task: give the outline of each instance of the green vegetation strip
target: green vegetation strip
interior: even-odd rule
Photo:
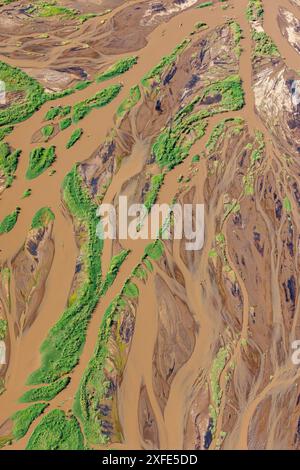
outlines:
[[[161,75],[165,69],[167,67],[176,61],[177,57],[180,55],[190,42],[190,39],[186,39],[176,47],[170,55],[163,57],[161,61],[142,78],[141,82],[144,87],[149,87],[152,81],[159,83]]]
[[[242,34],[242,30],[240,26],[236,21],[232,20],[230,20],[229,23],[229,25],[233,33],[234,40],[235,44],[235,51],[238,56],[240,56],[242,50],[240,46],[240,43],[243,36]]]
[[[94,109],[100,108],[110,103],[119,93],[122,87],[122,84],[116,84],[108,87],[100,91],[93,96],[83,101],[76,104],[73,108],[73,113],[72,118],[74,123],[78,123],[82,119]]]
[[[37,1],[34,5],[30,5],[30,7],[25,12],[35,17],[44,18],[60,17],[60,19],[67,20],[77,20],[81,24],[90,19],[100,15],[95,13],[91,13],[81,14],[80,11],[74,8],[69,8],[58,4],[55,0],[46,2],[44,1]],[[8,1],[13,1],[11,0],[5,0]]]
[[[1,0],[0,2],[0,6],[6,5],[12,3],[13,3],[19,0]]]
[[[255,43],[255,46],[253,54],[254,58],[267,57],[279,57],[280,55],[279,51],[276,45],[270,37],[263,31],[259,31],[253,30],[252,34],[252,38]],[[261,0],[249,0],[246,14],[248,21],[253,22],[258,22],[263,25],[264,11],[263,4]]]
[[[33,384],[52,383],[71,371],[77,365],[85,340],[88,323],[92,313],[98,301],[101,283],[101,261],[100,256],[102,251],[103,241],[97,237],[96,232],[98,221],[96,214],[97,206],[92,202],[86,189],[83,188],[83,184],[75,166],[65,179],[63,183],[63,194],[64,200],[71,214],[87,235],[87,240],[81,248],[84,254],[82,262],[86,278],[78,290],[76,297],[72,304],[66,309],[61,318],[51,330],[41,347],[41,367],[30,376],[28,383]]]
[[[52,221],[56,218],[50,208],[46,207],[43,208],[39,209],[34,216],[32,222],[31,228],[33,229],[37,229],[42,228],[46,226]]]
[[[128,280],[124,285],[123,292],[124,295],[130,298],[137,298],[139,294],[139,291],[137,286],[132,281]]]
[[[23,200],[24,199],[30,196],[32,192],[31,188],[27,188],[29,189],[25,190],[22,196]]]
[[[19,400],[22,403],[34,402],[39,401],[50,401],[68,385],[70,381],[70,377],[66,377],[57,381],[52,384],[38,388],[33,389],[26,392],[23,395]]]
[[[121,266],[127,257],[129,253],[129,250],[122,250],[121,252],[114,256],[111,260],[108,272],[106,275],[105,279],[101,288],[101,296],[102,296],[106,293],[108,289],[113,283],[118,273]]]
[[[0,172],[2,172],[5,178],[6,187],[10,187],[13,181],[14,177],[18,164],[19,158],[22,150],[16,150],[11,152],[9,145],[4,142],[0,142]]]
[[[101,270],[100,257],[103,242],[97,236],[97,227],[96,208],[90,199],[87,191],[83,189],[81,180],[77,172],[77,168],[75,166],[65,179],[63,186],[64,199],[71,213],[78,223],[83,225],[88,234],[88,241],[82,250],[85,254],[84,269],[88,277],[84,284],[80,287],[71,304],[58,322],[49,333],[41,348],[42,360],[41,367],[31,375],[28,381],[29,384],[48,383],[49,385],[27,391],[20,399],[21,402],[40,401],[50,401],[68,385],[70,377],[61,377],[71,371],[77,363],[85,340],[87,325],[92,311],[96,305],[99,297],[105,294],[114,281],[121,266],[128,254],[129,250],[123,250],[112,258],[108,272],[102,285],[101,281]],[[48,213],[46,207],[37,212],[35,226],[40,226],[40,219],[44,223],[45,217]],[[53,421],[53,432],[59,422]],[[40,432],[44,432],[43,425]]]
[[[46,114],[44,119],[47,121],[55,119],[57,117],[63,117],[71,113],[71,106],[67,105],[68,106],[61,106],[51,107]]]
[[[52,135],[54,131],[54,127],[51,125],[47,125],[42,128],[42,134],[45,140],[47,141]]]
[[[56,147],[52,146],[46,149],[42,147],[37,148],[31,151],[29,158],[29,165],[28,169],[26,173],[26,178],[30,180],[35,178],[42,174],[46,170],[52,165],[56,158],[55,152],[55,148]]]
[[[152,259],[152,260],[156,260],[160,259],[163,254],[164,250],[164,246],[162,242],[159,240],[156,241],[148,245],[145,250],[145,257],[148,257]]]
[[[213,6],[213,2],[212,1],[208,1],[206,2],[201,3],[195,7],[199,9],[211,6]]]
[[[255,43],[254,54],[253,52],[254,57],[279,57],[280,55],[279,51],[276,45],[270,37],[264,32],[260,32],[254,31],[252,34],[252,39],[253,39]]]
[[[40,416],[44,411],[47,408],[48,404],[41,404],[37,403],[37,404],[32,405],[23,410],[18,411],[12,416],[13,422],[13,435],[16,439],[20,439],[25,436],[28,431],[30,426],[34,420]]]
[[[46,102],[67,96],[90,85],[91,81],[83,81],[78,83],[74,86],[60,92],[52,93],[47,93],[37,80],[34,79],[18,68],[10,66],[4,62],[0,61],[0,79],[5,83],[8,100],[14,94],[18,93],[18,100],[12,100],[9,106],[0,110],[0,140],[13,129],[11,125],[22,121],[28,118]],[[110,102],[120,91],[121,85],[113,85],[101,91],[91,98],[77,105],[77,108],[85,108],[85,114],[95,107],[101,107]],[[70,113],[71,109],[70,106],[57,106],[49,109],[45,117],[46,120],[52,120],[59,116],[63,117]]]
[[[0,319],[0,340],[4,340],[7,332],[8,326],[7,321],[3,319]]]
[[[204,22],[197,22],[194,26],[197,31],[205,29],[209,28],[208,27],[208,25]]]
[[[11,124],[19,123],[30,117],[36,111],[46,102],[67,96],[88,86],[92,82],[88,81],[80,82],[73,87],[56,93],[47,93],[38,81],[28,75],[19,68],[11,66],[4,62],[0,61],[0,80],[5,83],[7,99],[18,93],[18,99],[12,100],[9,106],[5,107],[0,110],[0,141],[4,134],[12,130]],[[10,127],[4,127],[8,125]]]
[[[248,7],[247,5],[246,15],[248,20],[254,22],[264,18],[264,10],[263,5],[261,0],[249,0]]]
[[[26,450],[83,450],[84,446],[83,437],[77,420],[73,416],[68,418],[62,410],[56,410],[56,409],[46,414],[33,432],[27,444]]]
[[[213,362],[210,375],[210,379],[211,395],[212,403],[210,406],[210,413],[213,423],[212,430],[212,434],[214,434],[218,416],[222,395],[222,391],[219,384],[220,376],[225,366],[229,356],[229,351],[224,347],[219,349],[216,357]]]
[[[197,97],[190,103],[179,111],[175,117],[174,122],[172,127],[168,127],[161,133],[153,144],[152,151],[155,157],[157,164],[162,168],[166,167],[169,171],[183,161],[188,155],[193,143],[204,135],[207,124],[206,118],[217,113],[237,110],[242,108],[244,104],[244,94],[240,77],[237,75],[226,77],[224,80],[213,83],[206,88],[201,96]],[[193,113],[195,106],[207,97],[221,96],[221,101],[215,106]]]
[[[9,97],[11,93],[18,93],[22,96],[21,100],[15,102],[8,107],[0,110],[0,126],[8,124],[20,122],[28,117],[45,102],[46,97],[43,88],[37,81],[30,77],[24,72],[17,68],[0,61],[0,78],[5,84],[7,97]]]
[[[235,124],[240,125],[244,122],[243,119],[239,118],[225,118],[216,125],[213,129],[207,143],[206,144],[206,148],[209,153],[213,152],[215,150],[217,143],[220,138],[224,133],[226,125],[226,124],[231,122]]]
[[[155,175],[152,176],[151,181],[151,185],[149,191],[145,194],[144,204],[148,212],[149,212],[156,200],[160,189],[163,184],[165,175],[162,173]]]
[[[141,97],[141,93],[138,84],[130,89],[129,95],[120,105],[117,110],[117,115],[120,119],[137,104]]]
[[[182,162],[188,155],[193,144],[199,139],[204,136],[208,117],[221,112],[233,111],[241,109],[244,104],[244,93],[241,80],[238,75],[234,75],[228,77],[221,81],[216,82],[209,85],[205,88],[201,96],[196,97],[176,114],[171,126],[166,127],[162,133],[157,137],[152,147],[152,152],[158,165],[161,169],[169,171]],[[161,187],[164,181],[164,173],[152,176],[150,189],[145,196],[144,203],[149,211],[156,200]],[[214,102],[213,97],[218,98],[217,104],[208,105],[205,109],[195,112],[196,105],[200,105],[208,96]],[[222,123],[220,129],[216,129],[215,133],[222,132]],[[212,138],[215,139],[219,136],[215,134]],[[237,119],[237,124],[241,121]]]
[[[27,9],[27,13],[38,17],[45,18],[56,16],[62,16],[65,18],[76,18],[77,14],[78,14],[77,10],[65,7],[58,5],[56,1],[54,0],[48,2],[42,1],[38,1],[33,5],[32,5]]]
[[[79,128],[75,130],[70,137],[69,141],[67,142],[66,147],[68,149],[72,147],[81,137],[83,133],[83,129],[81,128]]]
[[[289,213],[292,211],[292,205],[288,197],[286,196],[283,201],[283,206],[285,210]]]
[[[5,217],[4,218],[0,223],[0,234],[8,233],[9,232],[13,229],[16,224],[20,210],[20,208],[16,208],[16,210],[10,214]]]
[[[96,78],[96,82],[102,82],[120,75],[126,72],[131,68],[137,63],[137,57],[135,56],[131,56],[133,57],[128,57],[121,59],[118,61],[97,77]]]
[[[72,122],[72,119],[67,117],[67,118],[64,119],[59,122],[59,129],[62,131],[71,126]]]
[[[12,127],[14,126],[9,126],[5,127],[1,127],[0,130],[0,141],[1,141],[8,135],[12,132],[14,128]]]

